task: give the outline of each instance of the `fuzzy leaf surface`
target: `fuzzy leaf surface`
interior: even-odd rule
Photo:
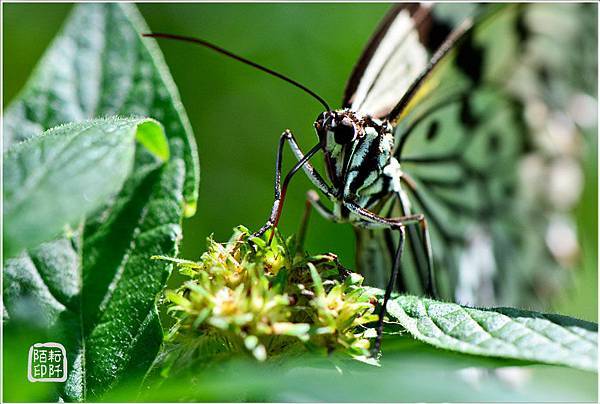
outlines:
[[[21,93],[4,111],[3,124],[5,150],[12,144],[38,135],[48,129],[70,122],[77,122],[115,115],[128,117],[132,115],[152,118],[162,123],[169,137],[180,139],[183,145],[183,157],[186,167],[184,190],[186,215],[192,215],[195,210],[198,192],[199,168],[197,153],[192,130],[174,82],[158,46],[152,38],[142,38],[141,33],[150,31],[135,6],[127,4],[89,4],[76,6],[68,20],[38,64]]]
[[[110,118],[63,125],[49,130],[40,135],[15,145],[8,150],[4,157],[3,231],[5,256],[12,256],[24,249],[34,247],[57,236],[66,225],[75,225],[119,190],[130,172],[134,161],[136,138],[142,143],[146,143],[157,158],[168,159],[169,150],[165,135],[159,123],[153,120],[136,118]]]
[[[498,308],[480,309],[408,295],[402,295],[388,302],[388,315],[417,339],[440,348],[477,355],[509,358],[543,363],[564,365],[591,371],[597,371],[598,324],[559,315],[539,313],[511,308]]]

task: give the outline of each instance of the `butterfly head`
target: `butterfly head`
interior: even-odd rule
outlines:
[[[387,121],[373,118],[367,115],[364,116],[349,109],[339,109],[341,110],[327,111],[320,114],[314,124],[318,136],[325,151],[330,151],[343,148],[361,141],[368,133],[374,133],[382,135],[392,131],[392,125]]]
[[[344,110],[330,111],[323,112],[316,120],[314,126],[324,148],[344,146],[356,141],[361,134],[361,126],[358,118],[351,110],[345,109]]]

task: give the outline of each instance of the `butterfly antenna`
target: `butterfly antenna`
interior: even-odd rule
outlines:
[[[331,110],[325,100],[313,91],[300,83],[282,74],[237,55],[207,41],[197,38],[165,33],[145,33],[141,36],[148,37],[170,39],[192,43],[203,46],[224,55],[262,71],[271,75],[279,78],[299,88],[317,100],[325,107],[327,111]]]

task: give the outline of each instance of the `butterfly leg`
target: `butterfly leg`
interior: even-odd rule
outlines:
[[[385,316],[387,309],[387,304],[391,296],[391,294],[397,281],[397,278],[400,271],[401,260],[405,239],[405,230],[404,225],[398,228],[400,236],[393,263],[391,275],[385,290],[383,304],[377,325],[377,334],[375,342],[373,356],[377,356],[380,350],[383,331],[384,316]]]
[[[335,222],[337,221],[337,218],[333,212],[326,206],[322,203],[318,194],[313,190],[308,190],[307,195],[304,213],[298,233],[298,249],[302,249],[306,235],[308,224],[309,218],[312,210],[315,209],[321,216],[330,221]]]
[[[433,257],[431,245],[431,241],[428,229],[428,223],[424,216],[419,223],[419,225],[421,232],[421,239],[426,256],[427,262],[428,283],[426,286],[426,291],[432,298],[439,298],[436,287],[435,276],[433,269]],[[429,213],[435,224],[436,216],[431,213],[428,206],[425,203],[417,189],[415,182],[407,173],[403,173],[401,180],[404,184],[406,184],[425,211]],[[442,233],[442,236],[448,239],[450,237],[445,234],[444,226],[437,225]],[[403,199],[398,193],[398,197],[401,203],[403,203]]]
[[[387,218],[380,216],[375,213],[363,208],[352,201],[344,201],[344,205],[352,212],[361,218],[363,222],[368,222],[374,225],[386,226],[393,229],[401,229],[401,238],[400,243],[404,242],[405,233],[404,226],[418,224],[420,228],[424,251],[426,252],[428,269],[428,282],[425,286],[426,293],[433,297],[437,297],[437,292],[435,286],[435,279],[433,273],[433,263],[431,246],[427,222],[423,214],[418,214],[409,215],[393,218]],[[400,263],[396,263],[396,259],[402,252],[397,252],[395,257],[390,280],[396,281],[397,273]],[[381,325],[386,311],[387,300],[384,295],[383,309],[380,318]],[[382,325],[378,327],[378,340],[380,340],[380,328]],[[386,295],[390,286],[389,283],[386,289]]]
[[[313,190],[309,190],[307,193],[307,203],[313,208],[324,218],[329,221],[333,222],[337,222],[339,221],[337,217],[332,210],[325,205],[320,199],[319,195]]]
[[[344,201],[344,205],[352,212],[364,220],[374,223],[386,224],[392,227],[395,225],[403,225],[418,224],[421,232],[421,236],[422,246],[426,254],[428,279],[425,289],[426,294],[434,298],[438,297],[435,285],[435,281],[433,269],[433,261],[431,244],[426,217],[422,214],[417,214],[409,215],[393,218],[386,218],[378,215],[368,210],[363,208],[351,201]]]
[[[308,227],[310,216],[312,210],[312,206],[310,202],[307,197],[305,203],[305,207],[298,231],[297,242],[296,240],[297,251],[304,251],[304,244]]]
[[[437,291],[435,278],[435,274],[433,268],[433,256],[431,244],[431,240],[428,228],[428,223],[423,215],[419,222],[419,226],[421,231],[423,246],[425,253],[427,261],[427,266],[428,282],[425,287],[426,294],[433,298],[439,298]]]
[[[365,227],[378,228],[388,228],[399,231],[400,236],[393,262],[391,274],[385,292],[382,307],[377,326],[377,335],[373,354],[377,355],[380,349],[383,330],[383,324],[388,302],[397,280],[401,264],[401,259],[406,235],[405,230],[406,226],[419,223],[423,216],[419,214],[393,218],[385,218],[367,210],[352,202],[346,201],[343,203],[350,211],[360,217],[358,224]]]
[[[395,252],[393,260],[391,273],[385,290],[383,302],[376,329],[377,330],[377,334],[372,354],[374,357],[378,355],[381,345],[381,341],[383,332],[384,318],[387,311],[387,304],[390,298],[396,284],[401,267],[401,260],[405,242],[406,234],[405,230],[406,224],[402,224],[399,219],[394,223],[385,223],[385,218],[381,217],[382,221],[377,221],[361,219],[356,224],[365,228],[387,228],[399,231],[399,240]],[[415,223],[414,222],[412,217],[407,216],[407,224]]]
[[[275,200],[268,220],[253,236],[260,236],[266,232],[269,228],[277,226],[282,210],[283,204],[288,186],[294,174],[302,167],[310,180],[325,194],[329,197],[333,197],[333,192],[323,179],[307,161],[321,149],[321,145],[317,143],[308,153],[304,154],[300,149],[292,133],[287,129],[280,137],[277,153],[274,192]],[[282,185],[281,179],[283,151],[285,143],[289,143],[298,161],[285,177]]]

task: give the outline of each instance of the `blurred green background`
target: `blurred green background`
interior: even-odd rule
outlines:
[[[168,41],[159,41],[196,135],[201,165],[200,196],[197,215],[184,223],[183,257],[196,260],[204,250],[206,237],[213,233],[216,240],[227,240],[234,226],[241,223],[254,230],[263,224],[269,214],[273,197],[273,180],[276,148],[279,136],[284,129],[290,128],[306,150],[317,140],[311,124],[323,108],[315,100],[288,84],[241,64],[192,45]],[[389,5],[384,4],[203,4],[137,4],[152,30],[202,37],[250,59],[284,73],[313,89],[335,107],[339,105],[346,80],[366,41]],[[8,104],[21,88],[45,49],[59,29],[72,6],[68,4],[39,4],[4,4],[3,44],[4,48],[3,69],[4,105]],[[586,138],[585,157],[586,188],[576,212],[582,246],[582,260],[575,272],[575,282],[548,309],[597,322],[597,135],[592,134]],[[354,237],[350,226],[329,223],[313,214],[306,247],[313,252],[334,251],[346,266],[354,267]],[[293,179],[280,226],[285,234],[292,234],[297,228],[304,208],[305,192],[312,187],[302,174]],[[283,165],[291,167],[293,157],[288,152]]]

